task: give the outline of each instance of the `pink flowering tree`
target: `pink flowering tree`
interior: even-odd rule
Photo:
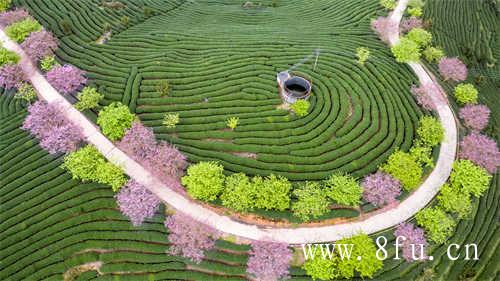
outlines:
[[[376,32],[379,37],[383,42],[388,43],[390,35],[398,32],[398,28],[397,24],[390,20],[390,18],[386,17],[378,17],[378,18],[372,21],[371,24],[371,28]]]
[[[33,32],[25,39],[21,45],[23,49],[31,59],[37,61],[44,58],[44,57],[53,55],[55,50],[58,48],[58,41],[53,35],[53,34],[45,30],[42,30],[37,32]]]
[[[255,276],[257,280],[264,281],[274,281],[286,279],[289,277],[289,264],[292,258],[292,252],[285,243],[280,243],[261,241],[253,241],[251,245],[252,246],[247,264],[247,272]]]
[[[461,159],[465,159],[469,160],[488,171],[489,173],[493,174],[497,171],[497,167],[500,166],[500,152],[495,141],[487,136],[474,132],[464,137],[460,143],[460,149],[459,156]]]
[[[8,11],[3,11],[5,12],[0,13],[0,25],[5,27],[14,23],[17,22],[24,20],[26,18],[30,17],[30,14],[24,9],[20,8],[16,8],[16,9]]]
[[[16,64],[6,64],[0,68],[0,87],[7,89],[17,88],[21,86],[24,81],[26,81],[26,78],[24,73],[20,65]]]
[[[417,227],[410,223],[402,223],[394,230],[394,236],[396,237],[401,236],[407,239],[402,242],[402,251],[403,257],[407,262],[411,262],[415,261],[413,258],[413,254],[412,245],[413,243],[415,250],[415,257],[418,258],[420,254],[420,243],[424,248],[424,257],[421,258],[426,258],[425,253],[425,248],[428,244],[428,243],[424,235],[423,229]]]
[[[188,216],[177,211],[177,213],[167,218],[165,224],[169,231],[168,239],[171,244],[169,253],[176,255],[179,255],[188,258],[194,262],[199,263],[204,257],[204,252],[215,247],[215,241],[220,237],[220,233],[207,225],[194,220]]]
[[[468,104],[461,108],[459,112],[459,116],[464,122],[465,126],[474,131],[480,131],[484,129],[487,125],[489,121],[490,115],[490,109],[484,105],[480,105]]]
[[[28,107],[28,114],[23,123],[22,129],[27,130],[40,141],[40,145],[51,154],[64,153],[76,150],[80,144],[84,139],[81,128],[67,120],[60,110],[57,105],[52,104],[48,104],[42,101],[38,101]]]
[[[415,98],[418,104],[423,108],[430,111],[436,110],[436,105],[432,97],[432,96],[437,97],[444,101],[444,97],[442,96],[438,87],[433,83],[426,83],[418,87],[413,84],[410,90],[412,94]]]
[[[142,185],[133,180],[129,180],[126,185],[121,188],[118,194],[115,195],[116,200],[121,213],[129,218],[134,226],[138,226],[142,224],[145,219],[153,217],[155,213],[158,209],[161,201],[152,193]]]
[[[64,65],[62,66],[56,66],[51,69],[46,75],[48,82],[58,91],[64,94],[70,94],[76,92],[87,80],[84,75],[84,71],[81,70],[74,66],[70,65]]]
[[[467,77],[468,71],[466,65],[462,61],[457,58],[453,58],[443,57],[439,62],[439,71],[442,76],[445,80],[451,80],[457,82],[464,81]]]
[[[366,176],[362,182],[363,192],[363,199],[368,202],[376,206],[382,206],[396,202],[398,200],[396,199],[401,193],[401,185],[399,181],[390,175],[380,171],[376,172],[376,173]]]
[[[421,28],[423,27],[423,23],[422,19],[415,17],[412,16],[412,17],[404,19],[401,21],[400,28],[401,32],[405,33],[409,31],[414,28]]]

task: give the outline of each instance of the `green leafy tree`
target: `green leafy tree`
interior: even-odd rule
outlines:
[[[226,177],[225,182],[225,187],[221,196],[220,197],[223,206],[241,212],[245,212],[254,208],[255,203],[256,193],[255,186],[245,174],[241,173],[237,173]]]
[[[14,96],[14,98],[26,101],[27,103],[31,103],[32,101],[36,100],[37,96],[37,94],[35,90],[31,85],[27,83],[23,83],[18,89]]]
[[[424,116],[420,118],[419,125],[417,132],[419,139],[425,146],[433,147],[441,143],[444,137],[444,129],[438,119],[434,117],[430,116]]]
[[[95,88],[91,87],[85,87],[77,96],[78,101],[75,105],[75,108],[81,111],[88,109],[92,109],[98,107],[99,103],[104,97],[104,95],[99,93]]]
[[[253,183],[256,194],[255,203],[255,207],[260,209],[273,210],[284,211],[290,207],[290,194],[292,187],[292,185],[288,179],[284,177],[271,174],[270,176],[264,178],[257,176],[252,179],[252,183]]]
[[[305,221],[309,221],[313,218],[317,218],[325,214],[329,211],[329,205],[330,203],[324,194],[323,190],[319,184],[315,182],[307,182],[299,188],[294,190],[293,194],[297,197],[297,201],[293,203],[292,208],[294,215],[301,219]]]
[[[397,62],[401,63],[414,62],[418,61],[420,58],[420,48],[418,44],[411,40],[407,38],[401,38],[399,42],[391,48],[391,50]]]
[[[453,187],[447,183],[441,187],[440,193],[438,197],[439,206],[445,211],[457,214],[458,218],[462,219],[467,217],[471,213],[472,209],[472,204],[470,194],[463,192],[458,188]]]
[[[20,60],[20,58],[16,53],[0,47],[0,66],[2,66],[6,64],[17,64]]]
[[[460,105],[471,104],[475,104],[477,103],[478,95],[478,90],[472,84],[468,83],[462,83],[458,85],[457,85],[454,90],[454,95],[457,101]]]
[[[59,65],[56,60],[54,56],[45,56],[40,62],[40,67],[43,71],[47,72],[51,70],[54,67],[58,65]]]
[[[332,200],[341,205],[358,206],[360,202],[362,196],[363,190],[356,180],[353,176],[338,174],[332,174],[328,179],[323,182],[324,189],[327,196]]]
[[[425,229],[427,237],[434,242],[438,244],[443,244],[451,236],[456,225],[456,221],[442,210],[438,207],[433,207],[431,208],[426,208],[417,213],[416,217],[417,223]]]
[[[0,12],[3,12],[10,8],[12,0],[0,0]]]
[[[178,123],[180,122],[180,118],[178,113],[165,113],[164,115],[162,124],[168,128],[175,128]]]
[[[99,183],[109,185],[111,186],[113,191],[116,192],[124,185],[126,184],[127,180],[121,168],[109,162],[106,162],[99,165],[97,169],[96,176],[96,181]]]
[[[356,55],[358,58],[357,62],[362,65],[364,65],[367,60],[369,59],[370,55],[370,50],[366,47],[358,47],[356,50]]]
[[[391,175],[400,181],[402,185],[405,190],[409,191],[415,188],[420,184],[422,176],[423,171],[420,165],[411,154],[403,152],[398,150],[393,153],[389,158],[386,164],[381,166],[381,170]]]
[[[423,14],[423,9],[420,7],[411,7],[407,9],[407,11],[410,16],[417,17],[421,17]]]
[[[170,88],[168,80],[160,80],[160,81],[156,87],[157,92],[162,96],[167,96],[169,92]]]
[[[450,182],[453,188],[460,190],[460,192],[470,194],[479,197],[487,190],[490,184],[491,177],[486,170],[476,165],[469,160],[459,160],[454,163],[452,171],[450,175]]]
[[[429,32],[421,28],[412,28],[405,37],[410,40],[416,43],[422,48],[427,46],[431,43],[432,39],[432,34]]]
[[[382,6],[386,9],[391,10],[395,9],[397,5],[396,0],[380,0],[380,2],[379,2],[381,6]]]
[[[445,55],[444,51],[441,48],[433,47],[430,46],[426,48],[422,53],[425,59],[429,62],[438,63]]]
[[[42,26],[35,20],[31,18],[27,18],[21,21],[17,22],[16,22],[10,25],[5,28],[5,33],[13,40],[19,43],[23,42],[26,37],[32,32],[39,31],[42,29]]]
[[[130,18],[127,16],[122,16],[121,20],[121,24],[124,26],[128,26],[130,22]]]
[[[409,152],[411,156],[415,159],[415,161],[421,165],[431,168],[434,167],[434,164],[432,156],[432,148],[428,146],[418,144],[411,147]]]
[[[307,100],[303,100],[301,99],[299,100],[298,100],[290,106],[291,109],[297,116],[302,117],[307,115],[309,110],[310,104]]]
[[[227,119],[226,123],[227,127],[228,127],[233,130],[237,127],[239,122],[239,118],[237,117],[231,117]]]
[[[101,128],[102,132],[111,140],[114,141],[121,139],[124,135],[126,130],[132,126],[132,123],[135,119],[135,115],[131,113],[128,107],[118,102],[115,102],[105,107],[100,111],[97,119],[97,123]]]
[[[306,274],[310,276],[313,280],[331,280],[336,279],[342,277],[336,267],[340,258],[338,255],[332,255],[332,259],[324,258],[321,251],[317,249],[314,254],[314,258],[310,258],[306,260],[302,267],[306,272]]]
[[[205,201],[212,201],[216,199],[219,194],[223,191],[225,178],[223,172],[223,166],[216,162],[199,162],[199,163],[189,166],[187,173],[182,179],[182,184],[186,187],[187,191],[193,198]]]

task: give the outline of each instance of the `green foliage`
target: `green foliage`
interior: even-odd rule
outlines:
[[[461,191],[459,192],[470,194],[479,197],[488,189],[490,183],[491,177],[486,170],[476,165],[469,160],[459,160],[455,161],[450,177],[450,182],[453,188]]]
[[[444,51],[440,48],[428,46],[422,53],[424,57],[428,62],[432,62],[435,63],[439,62],[441,58],[443,58],[445,55]]]
[[[236,128],[239,122],[239,118],[237,117],[231,117],[227,119],[226,123],[227,127],[228,127],[233,130]]]
[[[32,32],[39,31],[42,29],[42,26],[35,20],[31,18],[27,18],[21,21],[17,22],[16,22],[10,25],[5,28],[5,33],[13,40],[19,43],[23,42],[26,37]]]
[[[460,219],[465,218],[471,213],[472,209],[472,204],[470,195],[466,192],[462,192],[459,188],[453,187],[448,184],[446,184],[441,187],[440,193],[438,197],[439,206],[444,210],[452,213],[456,213]]]
[[[391,10],[395,9],[397,5],[396,0],[380,0],[380,5],[389,10]]]
[[[383,165],[379,168],[383,171],[391,175],[400,181],[404,189],[408,191],[412,190],[420,184],[423,171],[422,172],[422,168],[412,155],[409,154],[402,151],[397,150],[390,156],[386,164]]]
[[[356,56],[358,57],[358,61],[357,62],[362,65],[364,65],[366,61],[367,61],[370,56],[370,50],[366,47],[358,47],[356,50]]]
[[[462,83],[458,85],[457,85],[454,90],[454,95],[457,101],[460,105],[471,104],[476,104],[478,99],[478,90],[472,84],[468,83]]]
[[[432,34],[429,32],[421,28],[412,28],[405,37],[406,38],[416,43],[417,43],[420,48],[424,48],[430,44],[432,40]]]
[[[318,249],[314,254],[314,258],[310,258],[306,260],[302,267],[306,272],[306,274],[310,276],[313,280],[330,280],[342,277],[341,276],[340,273],[336,268],[340,258],[338,255],[333,255],[331,259],[327,258],[323,258],[320,250]]]
[[[18,89],[14,96],[14,98],[26,101],[27,103],[31,103],[32,101],[36,100],[37,96],[37,94],[35,90],[31,85],[27,83],[23,83]]]
[[[175,128],[178,123],[180,122],[180,118],[178,113],[165,113],[163,119],[162,124],[168,128]]]
[[[260,209],[273,210],[283,211],[289,208],[290,204],[290,194],[292,187],[292,185],[287,178],[280,176],[276,176],[272,174],[264,179],[258,176],[253,178],[253,183],[256,194],[255,203],[255,207]]]
[[[16,64],[19,62],[20,58],[16,53],[0,47],[0,66],[2,66],[6,64]]]
[[[409,152],[410,154],[415,160],[420,165],[425,166],[430,168],[434,167],[434,164],[432,156],[432,148],[429,146],[425,146],[417,144],[411,147]]]
[[[423,14],[423,9],[420,7],[411,7],[407,9],[407,11],[410,16],[417,17],[421,17]]]
[[[418,61],[420,58],[420,50],[419,45],[415,42],[407,38],[401,38],[399,42],[391,48],[391,50],[397,62],[401,63],[414,62]]]
[[[6,11],[11,5],[12,0],[0,0],[0,12]]]
[[[417,130],[417,134],[420,142],[427,146],[433,147],[441,143],[444,137],[444,129],[438,119],[434,117],[430,116],[422,116],[419,122],[419,126]]]
[[[83,111],[83,110],[96,108],[99,104],[99,103],[104,97],[104,95],[99,93],[95,88],[89,87],[85,87],[77,96],[78,102],[74,105],[77,110]]]
[[[69,35],[73,33],[71,21],[67,18],[65,18],[60,21],[60,25],[64,34],[67,35]]]
[[[84,181],[84,182],[89,181],[97,182],[103,184],[110,185],[115,192],[126,183],[127,179],[120,168],[111,163],[106,161],[104,157],[100,153],[94,146],[88,145],[80,149],[67,155],[64,159],[63,168],[69,170],[72,175],[73,179],[78,179]]]
[[[101,128],[103,134],[107,136],[110,140],[115,141],[121,139],[124,135],[126,130],[131,127],[132,123],[135,119],[135,115],[131,113],[128,107],[118,102],[115,102],[105,107],[100,111],[97,119],[97,123]]]
[[[53,67],[59,65],[56,60],[54,56],[45,56],[40,62],[40,69],[46,72],[50,71]]]
[[[130,18],[127,16],[122,16],[121,20],[120,20],[122,25],[124,26],[128,26],[130,22]]]
[[[414,8],[418,7],[423,8],[425,3],[424,2],[423,0],[411,0],[408,2],[408,6],[412,8]]]
[[[182,184],[186,187],[187,191],[193,198],[205,201],[212,201],[216,199],[219,194],[223,191],[224,183],[223,166],[216,162],[199,162],[199,163],[189,166],[187,173],[182,179]]]
[[[358,183],[352,176],[339,174],[332,174],[328,179],[323,182],[325,192],[328,197],[333,200],[337,203],[342,205],[355,206],[359,206],[360,202],[363,191],[362,187]]]
[[[451,236],[456,225],[456,221],[448,215],[441,209],[437,207],[431,208],[426,208],[417,213],[416,217],[417,223],[425,229],[427,237],[434,242],[438,244],[443,244]]]
[[[326,214],[329,210],[329,202],[324,194],[324,192],[320,185],[316,182],[307,182],[299,188],[294,190],[293,194],[297,197],[297,201],[292,204],[292,210],[294,215],[305,221],[308,221],[312,218],[317,218],[322,215]]]
[[[245,212],[254,208],[254,204],[256,196],[255,186],[245,174],[241,173],[237,173],[226,177],[225,182],[225,187],[223,192],[220,197],[223,206],[241,212]]]
[[[168,80],[160,80],[157,86],[156,87],[156,91],[162,96],[167,96],[169,92],[170,88],[170,86]]]
[[[300,100],[298,100],[290,106],[291,109],[297,116],[302,117],[307,115],[310,105],[310,103],[306,100],[298,99]]]

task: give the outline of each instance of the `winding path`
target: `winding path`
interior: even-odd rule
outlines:
[[[297,244],[333,241],[362,232],[371,234],[396,225],[410,218],[429,203],[438,192],[440,188],[448,179],[456,153],[457,139],[457,129],[455,119],[451,109],[445,100],[432,96],[437,106],[437,112],[445,130],[445,138],[441,145],[439,157],[435,168],[421,186],[407,198],[394,208],[367,218],[365,220],[327,226],[289,228],[267,227],[260,227],[239,222],[218,214],[182,196],[163,184],[140,165],[121,151],[101,133],[99,129],[53,88],[17,44],[10,40],[2,30],[0,30],[0,40],[7,49],[14,51],[21,56],[21,66],[42,99],[50,103],[59,103],[63,108],[68,118],[82,127],[87,141],[92,144],[110,161],[123,167],[126,174],[131,178],[144,185],[161,199],[165,203],[177,210],[181,210],[196,220],[207,224],[224,233],[248,239],[270,239],[291,244]],[[432,78],[419,63],[409,63],[411,67],[422,83],[432,82]],[[408,0],[400,0],[390,19],[399,25]],[[398,42],[400,35],[396,32],[390,35],[390,41],[392,45]]]

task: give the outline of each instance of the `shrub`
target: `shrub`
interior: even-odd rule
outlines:
[[[445,80],[451,80],[457,82],[465,80],[467,77],[467,72],[468,74],[467,68],[464,63],[457,58],[452,58],[442,57],[439,62],[439,71],[442,76]]]
[[[292,187],[292,185],[287,178],[280,176],[276,176],[272,174],[264,179],[258,176],[253,178],[252,182],[254,186],[256,194],[255,203],[255,207],[260,209],[273,210],[283,211],[289,208],[290,204],[290,194]]]
[[[32,101],[36,100],[37,96],[37,94],[35,90],[30,84],[26,83],[22,83],[19,87],[17,91],[14,96],[15,99],[18,99],[26,101],[27,103],[31,103]]]
[[[225,182],[225,187],[223,192],[220,197],[223,206],[241,212],[245,212],[249,210],[253,209],[256,195],[256,191],[254,186],[246,175],[242,173],[237,173],[226,177]]]
[[[7,26],[12,24],[23,20],[26,18],[30,17],[30,15],[25,9],[21,8],[16,8],[13,10],[9,11],[5,11],[1,13],[0,14],[0,25],[3,26]]]
[[[490,115],[490,110],[487,106],[483,105],[466,105],[460,109],[459,113],[459,117],[464,121],[465,126],[474,131],[480,131],[484,129],[487,125],[489,121]]]
[[[453,187],[448,184],[446,184],[441,187],[440,193],[437,198],[438,198],[439,206],[444,210],[452,213],[456,213],[460,219],[466,218],[472,211],[472,204],[470,194],[463,192],[458,188]]]
[[[443,244],[453,233],[456,223],[454,219],[448,215],[441,209],[437,207],[431,208],[426,208],[417,213],[416,218],[418,225],[422,226],[425,230],[426,234],[429,239],[437,244]]]
[[[47,72],[46,77],[49,83],[59,92],[66,94],[71,94],[77,91],[82,85],[86,83],[87,79],[84,77],[85,73],[81,70],[71,65],[59,66],[54,66],[51,70]]]
[[[127,183],[115,196],[116,201],[121,213],[129,218],[134,226],[138,226],[142,224],[145,219],[153,217],[159,206],[160,200],[144,186],[133,180],[129,180]]]
[[[495,174],[499,165],[500,167],[500,152],[495,141],[487,136],[474,132],[464,137],[460,143],[460,149],[459,156],[461,159],[465,159],[469,160],[487,171],[491,174]]]
[[[72,29],[72,25],[70,20],[68,18],[64,18],[59,22],[59,26],[60,24],[62,30],[65,35],[69,35],[73,33]]]
[[[358,47],[356,50],[356,55],[358,59],[357,62],[362,65],[364,65],[366,61],[367,61],[370,56],[370,50],[366,47]]]
[[[393,203],[397,201],[397,197],[401,194],[401,186],[400,182],[391,176],[378,170],[376,173],[366,176],[361,184],[363,188],[363,199],[368,202],[376,206],[381,206]]]
[[[408,14],[413,17],[421,17],[423,15],[423,11],[421,7],[411,7],[407,9]]]
[[[130,22],[130,18],[127,16],[122,16],[121,20],[121,24],[124,26],[128,26]]]
[[[175,128],[178,123],[180,122],[180,118],[178,113],[165,113],[163,119],[162,124],[168,128]]]
[[[308,221],[312,218],[317,218],[325,214],[329,211],[329,202],[326,197],[321,187],[318,183],[314,182],[307,182],[299,188],[294,190],[293,195],[297,197],[297,201],[292,204],[292,210],[295,216],[296,216],[304,221]]]
[[[432,34],[429,32],[421,28],[415,28],[411,30],[410,30],[406,36],[404,37],[406,38],[416,43],[417,43],[420,48],[423,48],[427,46],[431,43],[432,39]]]
[[[268,281],[274,281],[287,279],[289,274],[289,264],[292,258],[292,252],[285,243],[278,243],[262,241],[252,241],[251,248],[247,264],[247,272],[255,276],[257,280]]]
[[[31,18],[25,18],[24,20],[13,23],[5,28],[5,33],[13,40],[19,43],[23,42],[28,35],[33,32],[39,31],[43,28],[42,27],[37,21]]]
[[[17,64],[7,64],[1,67],[0,68],[0,87],[7,89],[17,88],[21,86],[23,82],[27,80],[23,71],[21,67]]]
[[[237,117],[231,117],[227,119],[226,123],[227,127],[233,130],[237,127],[239,120],[239,118]]]
[[[98,114],[97,123],[100,127],[104,135],[106,135],[110,140],[115,141],[121,139],[124,135],[126,130],[132,126],[132,123],[135,119],[135,115],[131,113],[128,107],[118,102],[115,102],[103,108]]]
[[[469,160],[459,160],[454,163],[452,171],[450,175],[450,182],[453,188],[458,188],[462,193],[466,193],[471,194],[477,197],[481,196],[488,188],[490,183],[491,176],[487,172],[487,171],[480,167],[475,165],[474,163]]]
[[[211,227],[203,223],[194,220],[188,216],[179,212],[178,212],[173,215],[168,217],[165,221],[165,227],[169,229],[168,240],[172,245],[170,247],[169,253],[175,255],[180,255],[189,259],[197,263],[201,262],[204,256],[204,251],[212,249],[215,245],[215,241],[220,237],[220,233]]]
[[[307,115],[309,110],[310,104],[307,100],[303,100],[301,99],[299,100],[298,100],[290,106],[291,109],[297,116],[302,117]]]
[[[0,11],[6,11],[10,7],[12,0],[0,0]]]
[[[414,157],[408,153],[403,152],[398,150],[393,153],[389,158],[386,164],[382,165],[380,169],[385,172],[391,175],[398,180],[399,180],[405,190],[409,191],[417,187],[420,183],[423,171],[421,167]]]
[[[409,18],[404,19],[401,21],[400,28],[401,32],[405,33],[415,28],[422,28],[423,24],[422,20],[416,17],[411,17]]]
[[[390,48],[397,62],[401,63],[414,62],[418,61],[420,58],[420,49],[418,44],[413,41],[406,38],[401,38],[401,39],[397,44]]]
[[[441,97],[441,94],[438,88],[432,83],[425,83],[427,84],[423,84],[419,87],[415,86],[417,85],[412,85],[411,89],[410,90],[412,94],[415,98],[418,104],[424,108],[425,109],[430,111],[432,110],[436,110],[436,106],[432,98],[432,96],[436,96]]]
[[[0,66],[3,66],[7,64],[16,64],[19,62],[20,58],[16,53],[0,47]]]
[[[435,63],[439,62],[445,55],[444,51],[440,48],[432,47],[430,46],[426,48],[422,53],[424,57],[428,62]]]
[[[359,205],[363,190],[359,184],[357,183],[356,179],[348,175],[332,174],[328,179],[323,182],[325,194],[332,200],[341,205],[355,206]]]
[[[419,253],[420,245],[423,245],[425,252],[425,248],[428,244],[424,236],[424,230],[410,223],[400,223],[393,233],[395,237],[401,236],[407,239],[402,242],[402,250],[403,258],[408,262],[414,262],[413,256],[412,243],[414,246],[416,254]]]
[[[386,9],[391,10],[395,9],[397,5],[396,0],[380,0],[379,2],[381,6],[382,6]]]
[[[156,87],[157,92],[162,96],[167,96],[169,92],[170,87],[169,84],[167,80],[160,80],[160,81]]]
[[[336,268],[340,258],[338,255],[332,255],[332,259],[327,258],[323,258],[321,251],[315,251],[314,256],[307,259],[304,263],[302,267],[305,271],[307,275],[308,275],[314,280],[332,280],[336,279],[341,278],[340,271]]]
[[[104,97],[104,95],[99,93],[95,88],[89,87],[85,87],[77,96],[78,102],[74,105],[77,110],[83,111],[83,110],[96,108],[99,104],[99,103]]]
[[[57,62],[54,56],[46,56],[48,57],[44,57],[40,62],[40,67],[43,71],[47,72],[51,70],[56,66],[60,66]]]
[[[435,166],[434,165],[432,154],[432,147],[428,146],[422,144],[417,142],[412,148],[411,146],[409,153],[418,164],[424,166],[431,168]]]
[[[199,162],[199,163],[189,166],[187,170],[187,175],[182,178],[182,184],[186,187],[187,191],[193,198],[205,201],[212,201],[216,199],[218,195],[222,192],[224,183],[223,166],[215,162]]]
[[[397,32],[398,28],[397,24],[387,17],[378,17],[377,19],[373,20],[372,19],[371,26],[372,30],[374,30],[380,39],[384,42],[388,43],[390,35]]]
[[[411,0],[408,2],[408,6],[413,8],[418,7],[423,8],[425,3],[424,2],[423,0]]]
[[[43,30],[36,32],[32,32],[24,41],[21,46],[28,56],[32,59],[36,61],[48,56],[53,56],[54,52],[58,47],[58,43],[57,38],[53,36],[53,34],[45,30]]]
[[[419,122],[419,126],[417,130],[417,134],[420,141],[426,146],[433,147],[441,143],[444,137],[444,129],[441,124],[439,120],[434,117],[428,116],[421,117]]]
[[[457,101],[460,105],[471,104],[476,104],[477,102],[478,96],[478,92],[476,88],[471,84],[467,83],[464,83],[457,85],[454,90],[454,95]]]

